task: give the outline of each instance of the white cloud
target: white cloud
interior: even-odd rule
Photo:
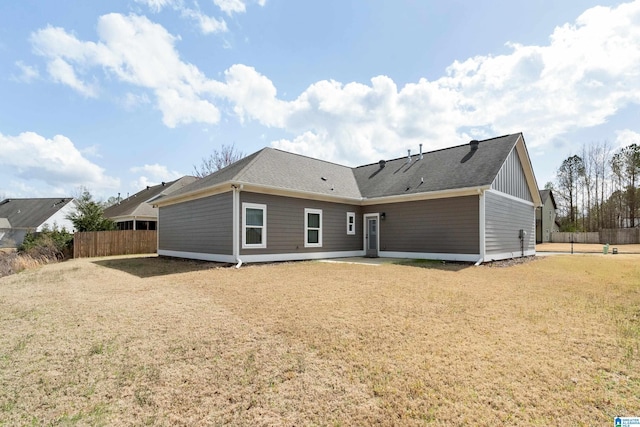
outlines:
[[[133,110],[139,106],[148,104],[151,102],[149,98],[146,93],[138,94],[131,93],[127,93],[121,100],[121,102],[125,109],[130,111]]]
[[[222,19],[219,20],[214,17],[208,16],[202,13],[198,10],[191,9],[187,8],[182,8],[182,16],[188,17],[196,21],[200,29],[203,34],[219,33],[229,31],[225,21]]]
[[[199,122],[213,124],[219,122],[220,114],[218,109],[210,100],[215,84],[209,81],[195,66],[181,61],[174,44],[177,39],[166,31],[163,27],[150,21],[146,17],[111,14],[100,17],[97,28],[101,42],[84,42],[60,28],[48,27],[32,34],[31,39],[35,51],[49,60],[48,69],[52,78],[59,83],[65,84],[86,96],[96,96],[98,92],[94,84],[85,83],[82,78],[95,67],[123,82],[151,90],[156,95],[157,107],[162,113],[164,123],[171,128],[182,123]]]
[[[81,153],[86,156],[98,158],[102,158],[102,156],[100,153],[100,146],[96,144],[90,146],[88,146],[80,150],[80,154]]]
[[[358,148],[369,151],[369,161],[378,156],[402,155],[402,149],[414,146],[422,139],[431,150],[477,137],[523,131],[532,147],[545,145],[555,138],[575,129],[599,125],[630,103],[640,103],[640,48],[640,0],[614,8],[598,7],[586,11],[574,23],[556,28],[547,46],[526,46],[510,44],[511,54],[496,56],[477,56],[451,65],[443,77],[434,81],[421,80],[398,90],[392,80],[384,76],[373,78],[370,85],[355,83],[345,84],[326,81],[313,84],[293,102],[285,106],[292,112],[287,116],[285,128],[300,135],[289,141],[276,141],[275,146],[311,155],[318,150],[318,141],[335,149],[322,148],[323,152],[332,151],[337,161]],[[252,117],[266,124],[273,124],[271,116],[257,111]],[[358,161],[363,159],[350,153],[349,157]],[[242,109],[243,114],[255,110]]]
[[[288,111],[286,102],[278,100],[276,88],[268,78],[257,72],[254,68],[243,65],[237,64],[225,71],[226,84],[212,86],[211,91],[225,97],[234,104],[234,111],[240,119],[251,118],[259,119],[266,126],[283,127]]]
[[[213,0],[214,4],[218,6],[221,10],[229,15],[236,13],[244,13],[246,10],[246,6],[244,1],[240,0]]]
[[[184,175],[176,171],[171,171],[165,166],[157,164],[150,165],[146,164],[145,165],[131,168],[130,171],[135,174],[141,174],[136,180],[131,183],[132,187],[138,191],[147,187],[156,185],[162,182],[169,182],[180,178]]]
[[[48,63],[47,70],[54,81],[65,84],[87,97],[97,97],[97,88],[93,85],[85,83],[78,78],[72,66],[61,58],[54,58]]]
[[[150,90],[167,126],[196,122],[212,124],[220,122],[220,107],[227,111],[227,102],[240,121],[256,121],[268,127],[283,129],[292,135],[290,139],[275,141],[274,146],[335,161],[358,163],[403,155],[403,151],[424,142],[426,151],[493,135],[524,131],[530,146],[538,149],[567,132],[600,124],[630,103],[640,103],[640,0],[613,8],[597,7],[586,11],[573,23],[556,28],[545,46],[509,45],[511,52],[497,56],[478,56],[453,63],[441,78],[431,81],[424,79],[400,87],[388,76],[376,76],[368,83],[343,83],[325,80],[313,83],[293,101],[281,100],[272,81],[249,65],[237,64],[224,71],[224,82],[208,78],[195,65],[182,61],[175,47],[178,38],[145,17],[112,14],[101,17],[98,26],[99,42],[83,42],[61,29],[48,27],[31,36],[35,51],[49,59],[49,64],[66,64],[53,76],[81,93],[90,94],[94,86],[86,83],[95,67],[124,82]],[[158,7],[176,3],[162,2]],[[226,8],[238,7],[224,2]]]
[[[226,23],[223,19],[219,19],[202,13],[199,8],[197,2],[194,2],[196,8],[190,8],[185,6],[183,1],[179,0],[135,0],[139,3],[144,4],[155,13],[159,12],[165,8],[169,7],[180,13],[181,17],[190,19],[195,21],[203,34],[219,33],[228,31]],[[223,3],[239,3],[244,9],[244,4],[240,1],[236,0],[224,0]],[[238,5],[231,4],[227,6],[236,9]],[[225,12],[230,15],[230,12],[220,7]]]
[[[624,129],[616,132],[615,146],[619,148],[625,147],[630,145],[635,144],[640,146],[640,133],[628,129]]]
[[[136,0],[137,3],[145,4],[148,7],[155,12],[159,12],[166,7],[178,7],[183,3],[179,0]]]
[[[37,68],[33,66],[26,65],[22,61],[18,61],[14,63],[20,70],[20,75],[16,79],[25,83],[29,83],[39,78],[39,72]]]
[[[0,169],[20,178],[25,181],[41,181],[52,187],[62,187],[66,188],[84,186],[93,190],[100,190],[118,187],[119,180],[106,175],[104,169],[86,159],[69,138],[61,135],[57,135],[50,139],[33,132],[25,132],[15,136],[7,136],[0,134],[0,144],[3,148],[0,152]]]

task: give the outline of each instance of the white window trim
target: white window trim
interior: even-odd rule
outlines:
[[[267,248],[267,206],[264,204],[247,203],[243,202],[242,205],[242,249]],[[246,244],[246,230],[247,226],[246,221],[246,208],[255,209],[261,209],[263,212],[262,239],[262,242],[259,244]],[[250,228],[255,228],[255,226],[250,226]]]
[[[347,235],[355,235],[355,226],[356,228],[355,219],[355,212],[347,212],[347,225],[346,223],[347,231]],[[350,225],[352,225],[351,229],[350,230]],[[352,222],[349,221],[352,220]]]
[[[318,209],[305,208],[304,213],[304,247],[322,247],[323,222],[322,214],[322,210]],[[319,221],[320,225],[318,231],[318,243],[308,243],[308,233],[309,229],[308,224],[308,214],[319,214]]]

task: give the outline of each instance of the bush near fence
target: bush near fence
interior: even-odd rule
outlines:
[[[74,236],[74,258],[135,254],[150,253],[157,253],[157,231],[153,230],[115,230],[113,231],[83,232],[76,232]]]
[[[573,241],[575,243],[600,244],[613,244],[617,245],[628,244],[640,244],[640,228],[628,228],[626,229],[604,229],[598,232],[577,232],[573,233],[567,232],[554,232],[551,236],[551,241],[554,243],[569,243]]]

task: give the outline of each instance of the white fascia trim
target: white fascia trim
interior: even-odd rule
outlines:
[[[522,251],[519,250],[512,252],[496,253],[486,254],[483,262],[488,262],[514,258],[522,258]],[[532,250],[524,250],[524,256],[535,256],[536,254],[535,248]]]
[[[195,259],[199,260],[219,262],[230,263],[235,263],[236,261],[233,255],[215,254],[201,253],[180,251],[164,250],[158,249],[158,256],[166,256],[180,258]]]
[[[444,253],[428,253],[408,252],[386,251],[379,251],[379,257],[392,258],[424,259],[436,260],[451,261],[473,262],[477,262],[480,257],[480,254],[466,254]]]
[[[539,189],[528,152],[522,135],[521,133],[516,143],[516,149],[524,172],[527,179],[528,186],[534,202],[534,206],[538,207],[542,205]]]
[[[311,200],[324,201],[336,203],[353,204],[359,205],[362,199],[361,197],[350,197],[304,191],[264,185],[260,185],[244,182],[239,182],[237,183],[243,186],[243,191],[254,192],[264,194]]]
[[[487,190],[487,192],[494,194],[498,196],[506,198],[532,207],[535,207],[534,203],[514,196],[494,189],[489,189],[491,190]]]
[[[365,256],[365,252],[360,250],[355,251],[346,251],[324,252],[291,253],[267,254],[253,255],[241,254],[240,257],[244,263],[272,262],[285,261],[313,260],[333,258],[356,257],[360,257]]]
[[[155,216],[148,216],[129,215],[125,216],[119,216],[111,217],[109,218],[115,222],[121,222],[133,220],[152,221],[157,221],[159,217]]]
[[[196,190],[188,193],[175,196],[169,196],[165,199],[158,202],[153,203],[152,207],[162,207],[185,202],[232,191],[232,186],[236,183],[231,181],[227,181],[214,186]]]
[[[376,205],[386,203],[400,203],[404,202],[457,197],[479,194],[483,191],[490,189],[490,185],[457,189],[398,195],[378,197],[367,199],[360,197],[349,197],[295,190],[263,185],[259,185],[238,181],[228,181],[212,187],[197,190],[189,193],[167,198],[153,204],[154,207],[162,207],[219,194],[231,191],[233,185],[237,186],[244,191],[287,197],[347,204],[362,206]]]
[[[487,186],[472,187],[457,189],[417,193],[406,195],[398,195],[379,197],[368,199],[364,199],[361,204],[363,206],[367,206],[388,203],[398,203],[412,201],[448,198],[474,195],[478,195],[485,191],[490,189],[491,185],[486,185]]]

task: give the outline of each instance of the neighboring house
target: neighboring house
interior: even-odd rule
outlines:
[[[180,189],[186,185],[193,182],[198,178],[191,176],[183,176],[185,177],[166,183],[166,182],[153,186],[148,186],[144,189],[109,207],[104,210],[103,216],[112,220],[116,223],[117,229],[122,230],[156,230],[158,213],[156,208],[152,205],[154,200]]]
[[[73,223],[66,218],[70,214],[75,212],[76,205],[72,198],[25,198],[15,199],[11,198],[0,201],[0,248],[15,248],[21,245],[28,231],[41,231],[45,228],[53,229],[55,226],[59,229],[65,229],[70,232],[74,231]]]
[[[260,150],[155,202],[159,209],[159,255],[225,262],[261,262],[359,256],[436,259],[473,262],[481,262],[535,254],[535,209],[542,204],[523,136],[519,133],[434,151],[352,168],[270,148]]]
[[[557,206],[552,191],[548,189],[543,190],[539,190],[542,205],[536,209],[536,243],[544,243],[551,242],[551,234],[554,232],[560,231],[556,221],[556,212]]]

